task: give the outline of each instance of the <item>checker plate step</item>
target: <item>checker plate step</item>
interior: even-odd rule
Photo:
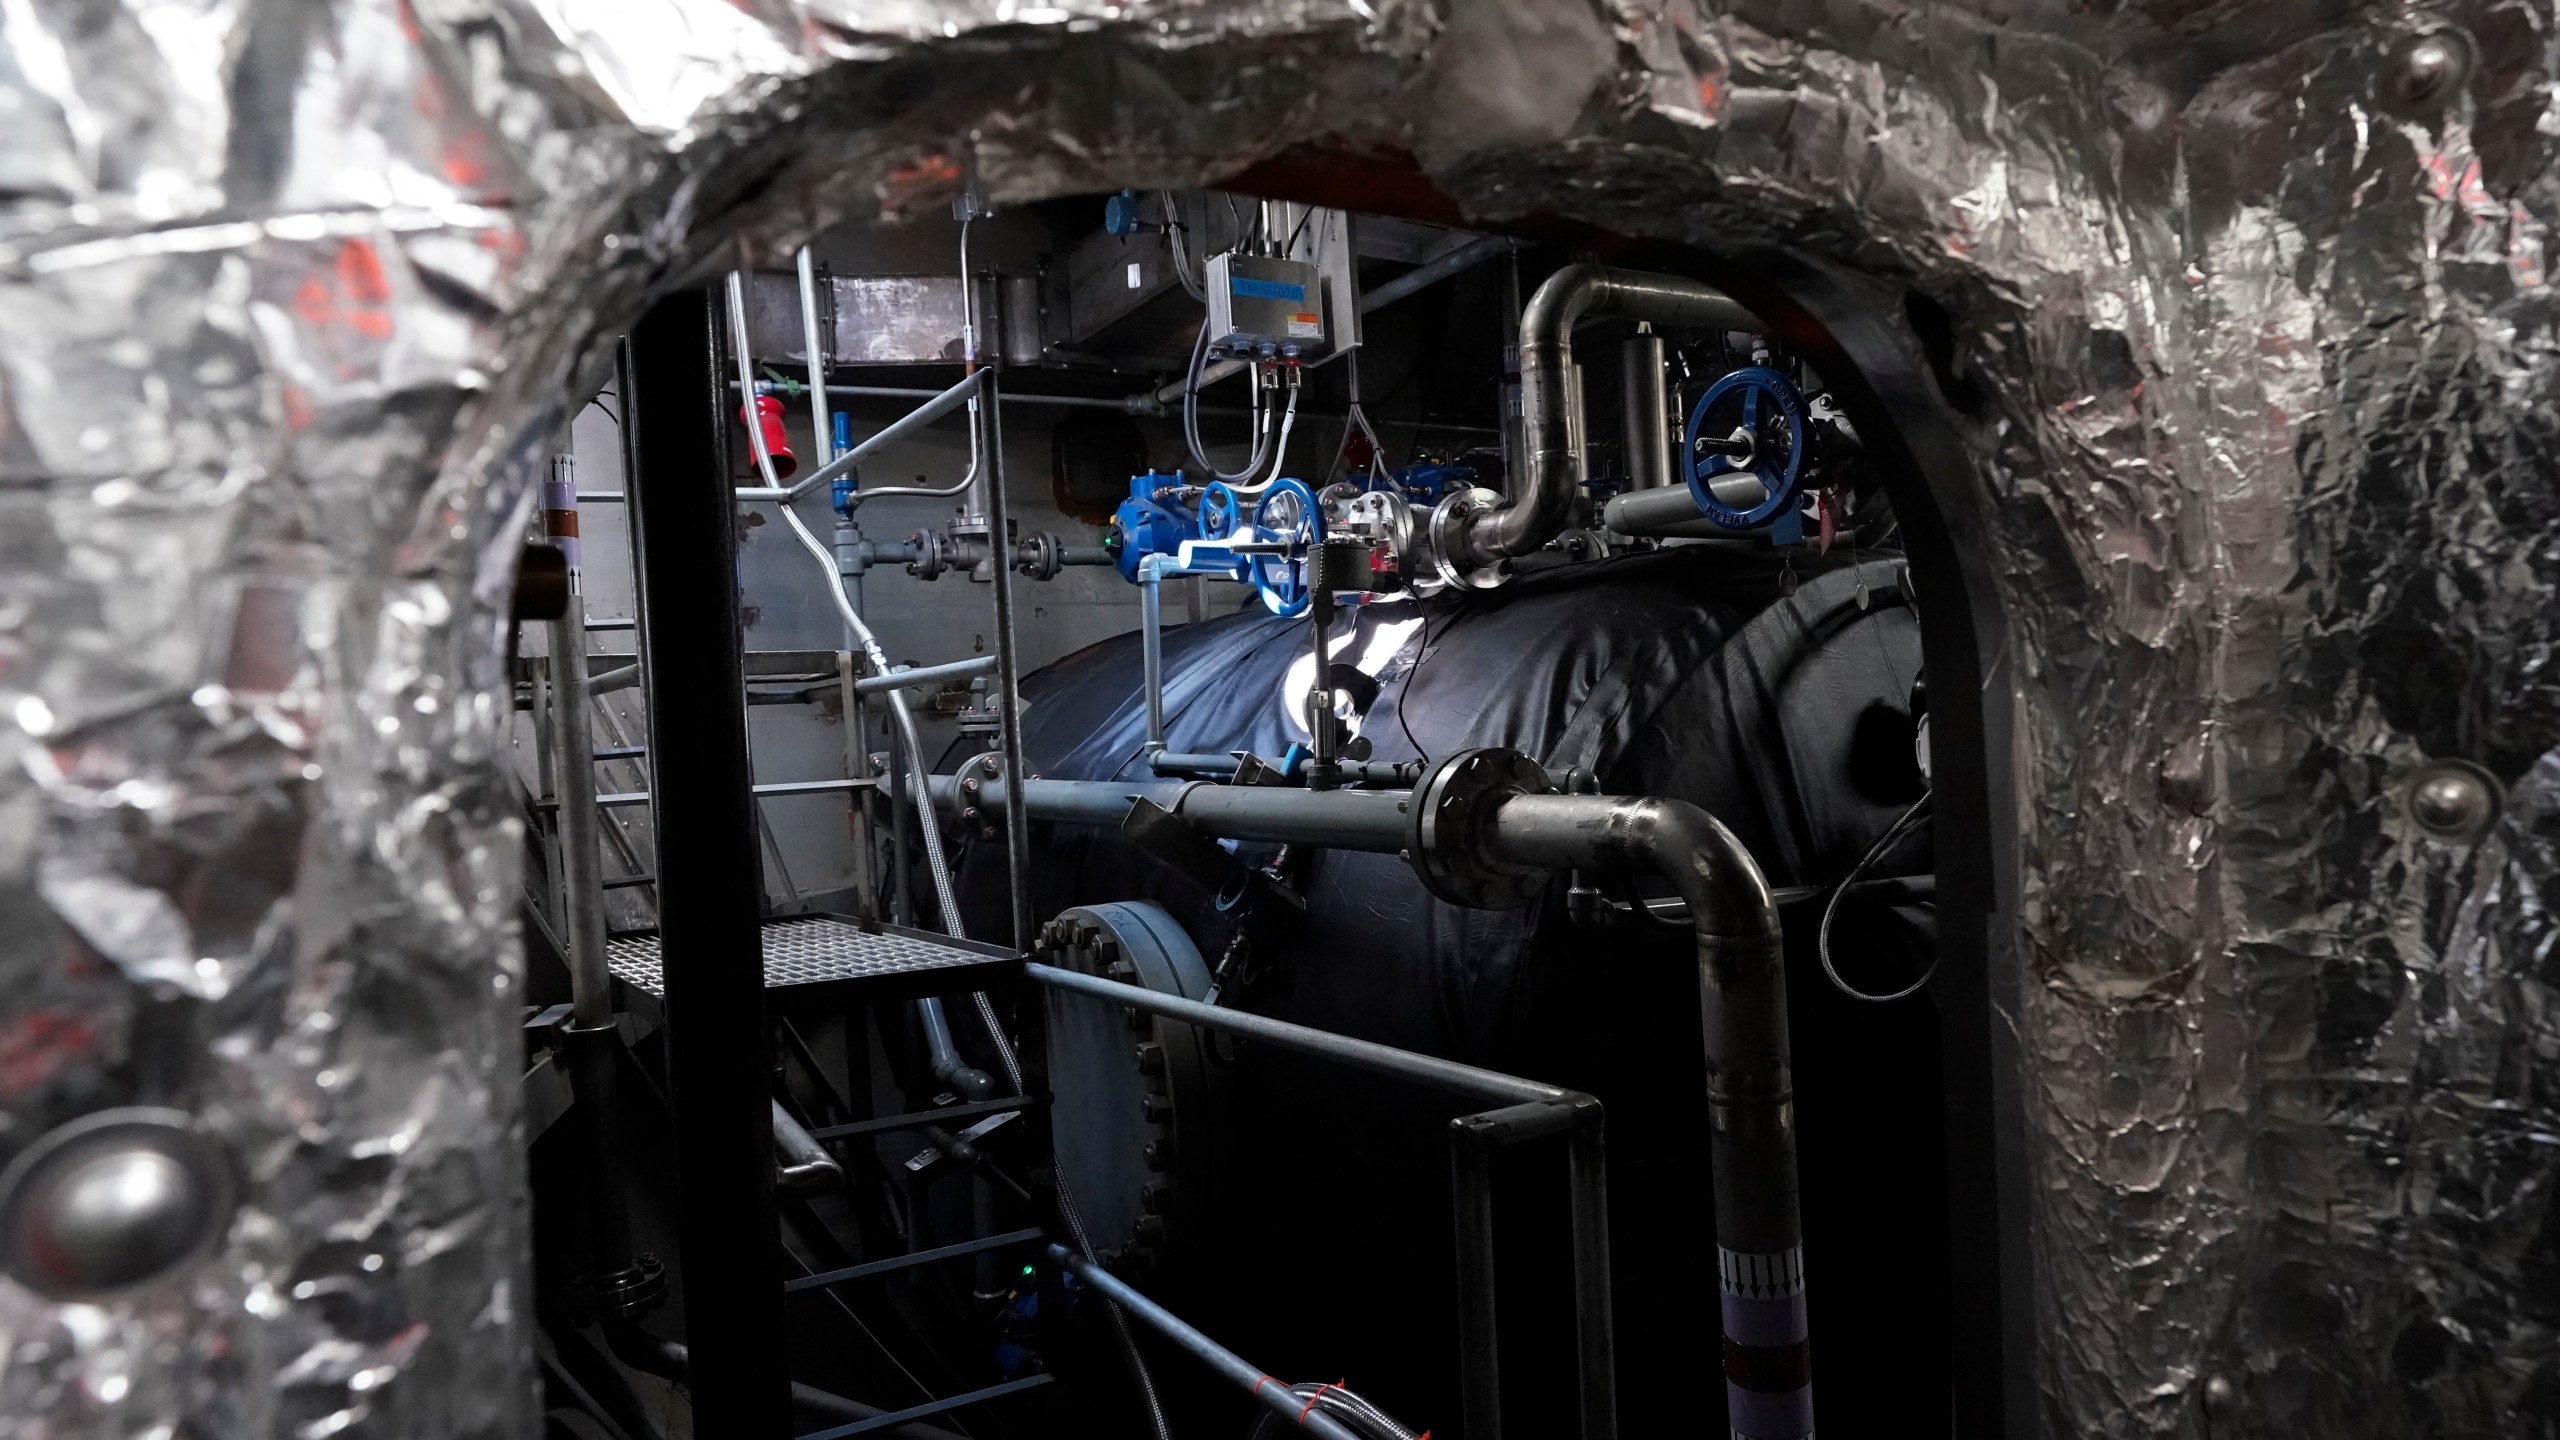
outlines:
[[[1008,959],[1008,952],[988,946],[954,942],[942,936],[884,926],[871,931],[852,921],[822,915],[774,918],[763,924],[763,956],[767,989],[775,989],[922,976],[934,971],[986,965],[992,959]],[[608,966],[617,978],[657,999],[665,996],[659,937],[648,935],[612,939],[607,946]]]

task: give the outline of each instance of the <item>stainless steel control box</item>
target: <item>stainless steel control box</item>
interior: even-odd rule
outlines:
[[[1259,358],[1292,358],[1311,363],[1332,354],[1329,306],[1323,277],[1317,265],[1301,261],[1230,252],[1210,258],[1205,285],[1211,351],[1217,355]]]

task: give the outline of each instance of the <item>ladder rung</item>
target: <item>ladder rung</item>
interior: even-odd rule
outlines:
[[[1053,1377],[1045,1372],[948,1398],[799,1436],[795,1440],[839,1440],[908,1423],[1050,1383]]]
[[[584,624],[585,631],[592,632],[629,631],[636,628],[636,620],[629,617],[606,617],[602,618],[588,619]]]
[[[1038,1107],[1049,1103],[1046,1094],[963,1103],[921,1112],[913,1112],[830,1126],[812,1128],[809,1133],[820,1141],[862,1135],[898,1131]]]
[[[655,884],[656,880],[654,873],[646,872],[627,876],[609,877],[602,882],[602,888],[607,889],[628,888]]]
[[[789,1281],[783,1287],[786,1294],[820,1288],[1041,1239],[1044,1232],[1033,1228],[953,1244],[832,1271],[820,1272]]]
[[[752,794],[762,797],[854,792],[876,788],[872,780],[841,779],[763,784],[752,786]]]
[[[647,747],[642,745],[599,747],[592,752],[592,758],[599,761],[637,758],[648,754]]]

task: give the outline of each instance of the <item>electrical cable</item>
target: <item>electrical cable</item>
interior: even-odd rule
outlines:
[[[1297,370],[1289,371],[1287,396],[1267,474],[1259,483],[1242,487],[1230,486],[1236,493],[1250,495],[1265,489],[1280,478],[1302,388]]]
[[[1842,897],[1929,813],[1933,792],[1926,792],[1896,819],[1834,888],[1826,901],[1817,933],[1817,953],[1824,975],[1841,994],[1858,1001],[1880,1004],[1902,1000],[1922,990],[1933,976],[1939,962],[1935,954],[1919,977],[1901,990],[1883,994],[1861,991],[1844,980],[1835,967],[1830,952],[1830,938],[1834,918]]]
[[[1206,357],[1208,321],[1205,315],[1196,338],[1187,374],[1182,407],[1184,435],[1191,460],[1207,472],[1210,480],[1226,483],[1251,482],[1269,460],[1271,433],[1267,415],[1258,417],[1256,447],[1247,465],[1235,473],[1222,472],[1207,458],[1198,430],[1198,399]],[[1253,377],[1257,409],[1261,400],[1259,370],[1249,367],[1248,374]]]
[[[1193,300],[1205,303],[1205,290],[1202,282],[1190,262],[1184,237],[1188,227],[1182,220],[1174,192],[1168,190],[1159,192],[1165,215],[1164,230],[1177,281]]]
[[[1317,209],[1313,206],[1307,206],[1303,210],[1287,241],[1279,253],[1284,257],[1294,253],[1298,241]],[[1319,246],[1322,240],[1322,232],[1319,232]]]
[[[1429,614],[1422,601],[1415,601],[1420,623],[1413,662],[1405,668],[1396,701],[1396,714],[1400,730],[1413,749],[1417,760],[1427,762],[1429,757],[1411,731],[1407,717],[1407,703],[1418,675],[1419,667],[1427,651]]]

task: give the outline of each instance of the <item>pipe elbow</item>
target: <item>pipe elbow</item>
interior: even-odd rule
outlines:
[[[1594,264],[1575,264],[1558,271],[1536,290],[1522,312],[1519,345],[1523,445],[1505,503],[1468,517],[1463,549],[1470,565],[1485,565],[1538,550],[1564,528],[1585,478],[1573,357],[1573,328],[1585,317],[1599,315],[1645,320],[1677,328],[1755,330],[1762,327],[1746,308],[1712,287],[1685,277],[1616,269]]]
[[[1653,874],[1669,882],[1688,906],[1694,931],[1701,937],[1775,941],[1780,933],[1774,897],[1755,859],[1731,831],[1699,806],[1677,799],[1522,794],[1505,801],[1494,820],[1490,839],[1502,858],[1518,863],[1560,868],[1586,866]]]
[[[1700,935],[1776,940],[1780,932],[1774,897],[1764,875],[1747,848],[1724,824],[1696,805],[1678,799],[1648,798],[1624,807],[1616,816],[1626,862],[1667,880],[1689,905],[1694,927]]]

